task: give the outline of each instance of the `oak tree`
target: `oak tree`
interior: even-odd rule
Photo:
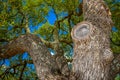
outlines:
[[[2,0],[0,3],[0,57],[2,68],[1,66],[0,77],[1,79],[5,79],[9,80],[11,76],[15,80],[27,79],[31,79],[38,80],[36,79],[45,80],[113,80],[120,71],[120,55],[117,53],[120,53],[120,40],[119,36],[120,32],[118,16],[119,16],[119,7],[120,3],[116,2],[116,0],[106,0],[106,3],[102,0],[82,0],[84,1],[76,0],[33,0]],[[55,20],[52,25],[50,23],[46,17],[49,17],[51,11],[53,15],[54,13]],[[29,72],[28,64],[34,64],[37,76],[33,75],[35,71]],[[9,58],[10,64],[8,67],[1,62]],[[27,52],[30,56],[25,59],[21,58],[24,56],[23,52]],[[33,32],[34,26],[38,26],[42,24],[37,30]],[[54,55],[49,54],[53,51]],[[73,51],[73,58],[71,55]],[[110,32],[112,28],[113,32]],[[28,75],[25,76],[26,72]],[[72,63],[72,68],[70,67]],[[8,76],[5,75],[8,74]],[[73,50],[74,48],[74,53]]]

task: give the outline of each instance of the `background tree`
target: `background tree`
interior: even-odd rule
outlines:
[[[44,43],[50,51],[50,52],[54,51],[54,56],[53,60],[51,60],[56,62],[52,64],[58,64],[53,67],[56,67],[52,74],[57,75],[66,76],[70,76],[69,71],[66,64],[72,61],[71,56],[71,55],[73,51],[73,43],[70,34],[72,27],[83,20],[82,9],[82,5],[81,1],[77,0],[76,1],[70,0],[53,0],[49,1],[45,0],[4,0],[0,1],[0,43],[1,47],[0,48],[1,66],[2,64],[0,78],[9,80],[12,75],[15,80],[18,79],[37,79],[36,76],[34,68],[33,71],[30,66],[31,63],[32,65],[32,60],[30,56],[23,56],[27,53],[17,55],[15,54],[26,52],[25,51],[18,48],[11,52],[10,49],[15,49],[10,46],[20,45],[20,41],[17,45],[14,41],[15,39],[17,42],[19,36],[26,34],[31,33],[32,29],[33,29],[37,28],[31,26],[38,26],[42,23],[44,25],[40,26],[38,30],[33,33],[33,34],[37,34],[41,39],[41,41],[37,40],[38,38],[31,35],[29,35],[32,42],[35,40],[35,41]],[[106,0],[106,1],[110,8],[112,13],[112,17],[114,22],[115,27],[112,27],[113,31],[111,34],[111,46],[115,56],[116,56],[115,60],[118,59],[112,66],[115,67],[115,74],[111,76],[116,76],[116,74],[120,72],[120,66],[115,64],[119,64],[119,58],[120,46],[119,48],[120,41],[119,37],[120,33],[119,26],[119,20],[118,16],[120,15],[119,11],[119,2],[115,0]],[[52,25],[51,25],[46,17],[50,15],[48,12],[52,12],[55,16],[55,23],[54,20]],[[5,66],[5,65],[7,58],[10,63],[9,66]],[[30,40],[27,38],[25,39],[20,37],[19,39],[27,40]],[[8,47],[8,54],[5,52]],[[15,43],[11,45],[12,41],[13,42]],[[11,57],[14,55],[16,55],[17,56]],[[3,46],[7,44],[9,45],[5,46]],[[27,43],[30,41],[26,42]]]

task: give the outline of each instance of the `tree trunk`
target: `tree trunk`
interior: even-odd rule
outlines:
[[[77,24],[73,29],[71,33],[74,44],[74,55],[72,65],[73,63],[73,73],[75,73],[76,80],[110,80],[110,65],[113,59],[113,55],[111,50],[110,47],[110,37],[111,27],[113,26],[112,21],[110,17],[110,13],[109,8],[108,8],[103,0],[83,0],[83,11],[84,21],[80,23]]]

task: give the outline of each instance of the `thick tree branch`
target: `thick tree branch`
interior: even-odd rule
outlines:
[[[1,51],[0,57],[2,58],[0,59],[4,58],[8,58],[13,56],[19,53],[28,52],[32,58],[33,60],[33,62],[36,68],[37,74],[40,80],[41,79],[47,79],[45,80],[53,79],[53,80],[56,78],[52,75],[55,74],[56,74],[58,69],[57,65],[56,64],[55,58],[51,55],[45,46],[41,41],[40,38],[34,35],[30,34],[25,34],[27,35],[23,35],[12,41],[7,45],[3,47],[0,51]]]

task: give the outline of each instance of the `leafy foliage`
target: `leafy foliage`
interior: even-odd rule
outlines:
[[[39,27],[40,28],[33,33],[36,34],[37,34],[44,39],[51,42],[54,40],[54,34],[55,26],[57,27],[59,35],[60,44],[60,48],[64,51],[64,56],[65,54],[66,58],[71,59],[72,53],[73,52],[72,47],[73,45],[70,34],[72,27],[79,22],[83,20],[82,13],[81,1],[79,0],[0,0],[0,45],[2,45],[6,43],[4,42],[8,42],[23,34],[26,34],[25,29],[26,31],[25,25],[26,27],[27,21],[29,26],[31,25],[35,26],[39,24],[39,23],[43,23],[43,25]],[[112,17],[115,27],[118,30],[114,31],[114,29],[111,34],[111,46],[114,53],[120,53],[120,20],[118,16],[120,16],[120,2],[116,2],[116,0],[105,0],[107,4],[108,4],[110,8],[112,13]],[[23,65],[10,69],[3,79],[7,80],[11,79],[12,80],[17,80],[20,75],[22,68],[23,70]],[[5,62],[4,64],[1,68],[0,66],[0,75],[3,74],[8,67],[10,67],[16,64],[19,64],[24,61],[22,57],[24,56],[24,54],[22,55],[18,55],[10,59],[9,58],[10,64],[7,68],[5,68],[3,67],[6,67]],[[32,71],[29,63],[27,63],[23,73],[23,79],[27,79],[32,80],[32,78],[35,80],[37,80],[34,68]],[[53,12],[53,13],[57,19],[54,24],[55,25],[51,25],[48,21],[46,17],[51,10],[52,8]],[[31,60],[31,59],[28,55],[26,58],[27,60]],[[14,68],[17,72],[15,74],[13,71]],[[116,80],[119,80],[117,76]]]
[[[40,34],[40,36],[49,41],[51,41],[53,39],[52,36],[54,28],[54,27],[47,22],[46,23],[42,25],[39,29],[40,30],[38,30],[34,33],[39,34]]]
[[[120,75],[116,75],[118,76],[114,79],[116,80],[120,80]]]
[[[118,7],[120,4],[120,2],[118,2],[115,0],[111,0],[109,1],[108,1],[112,14],[112,19],[114,23],[113,30],[111,34],[112,41],[111,44],[112,49],[114,53],[120,53],[120,19],[117,17],[120,16],[120,12],[119,14],[120,8]],[[115,27],[114,28],[114,26],[115,26]],[[115,28],[117,29],[114,29]]]

